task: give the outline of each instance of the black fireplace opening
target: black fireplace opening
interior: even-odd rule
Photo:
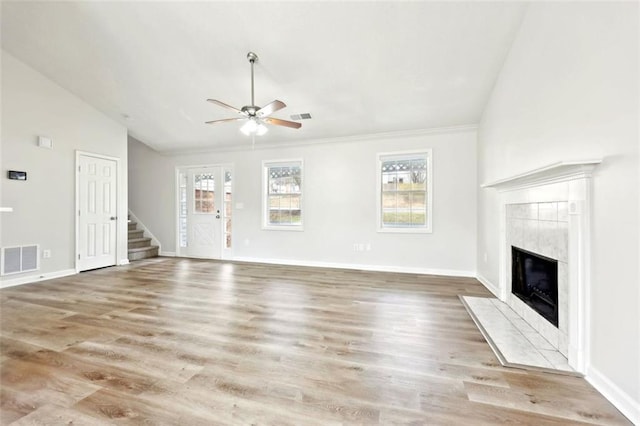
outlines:
[[[512,246],[512,293],[537,312],[556,327],[558,326],[558,272],[557,261],[516,247]]]

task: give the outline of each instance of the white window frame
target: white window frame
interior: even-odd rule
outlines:
[[[304,213],[305,209],[304,204],[304,163],[303,159],[299,158],[297,159],[271,160],[262,160],[262,167],[262,229],[267,230],[298,231],[304,231]],[[268,171],[270,167],[277,167],[280,166],[299,166],[301,171],[300,194],[300,224],[273,224],[269,223],[268,183],[269,181]]]
[[[387,152],[377,154],[376,187],[377,232],[384,233],[432,233],[433,219],[433,206],[432,197],[433,193],[432,164],[432,148],[409,151]],[[426,226],[415,227],[383,226],[382,219],[382,162],[393,158],[394,157],[405,159],[410,158],[425,158],[427,167],[426,176],[427,183],[426,188]]]

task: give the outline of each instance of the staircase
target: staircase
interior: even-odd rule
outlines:
[[[131,261],[144,259],[158,256],[158,246],[151,245],[151,238],[144,237],[144,230],[137,230],[137,223],[129,221],[128,226],[128,259]]]

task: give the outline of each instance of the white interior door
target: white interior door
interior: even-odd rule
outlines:
[[[80,271],[115,265],[116,261],[117,209],[117,161],[83,154],[78,156],[78,207],[78,267]]]
[[[220,259],[223,247],[222,230],[223,202],[222,204],[223,182],[222,167],[209,167],[200,169],[188,169],[187,176],[187,240],[186,255],[190,257],[209,258]]]

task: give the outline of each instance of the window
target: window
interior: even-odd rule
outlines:
[[[194,175],[194,192],[193,196],[194,202],[194,207],[193,212],[197,214],[213,214],[216,208],[215,203],[215,176],[210,173],[202,173]]]
[[[419,152],[378,154],[378,230],[382,232],[431,232],[432,218],[432,206],[431,199],[432,189],[431,166],[431,149]]]
[[[179,219],[179,247],[184,248],[188,247],[187,246],[187,181],[188,177],[186,172],[179,172],[178,181],[179,213],[178,211]]]
[[[231,170],[225,170],[224,173],[224,209],[223,213],[224,217],[224,244],[227,249],[231,248],[232,234],[231,229],[232,231],[232,174]]]
[[[264,162],[264,178],[263,182],[264,188],[264,227],[268,229],[289,229],[302,230],[302,187],[303,183],[302,174],[303,165],[302,160],[286,161]]]

